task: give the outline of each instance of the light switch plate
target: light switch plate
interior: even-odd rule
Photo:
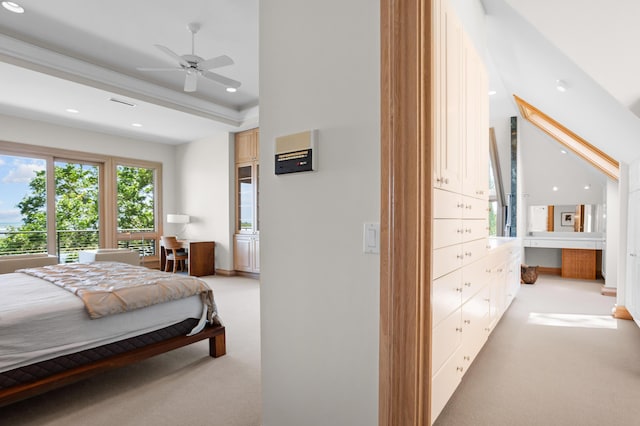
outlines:
[[[365,253],[379,254],[380,250],[380,227],[379,223],[364,223],[363,236],[363,248]]]

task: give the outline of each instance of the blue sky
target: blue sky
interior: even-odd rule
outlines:
[[[46,169],[46,161],[42,159],[37,159],[4,155],[0,155],[0,224],[21,222],[21,216],[19,210],[16,206],[28,191],[28,183],[35,175],[35,171]]]

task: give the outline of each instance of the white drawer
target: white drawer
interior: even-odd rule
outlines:
[[[465,369],[471,364],[488,338],[488,330],[490,323],[490,288],[486,287],[463,305],[462,310],[463,334],[462,353]]]
[[[436,326],[444,319],[461,306],[462,282],[462,271],[458,269],[433,281],[432,290],[432,323],[434,327]]]
[[[431,423],[433,424],[452,395],[461,381],[464,370],[462,358],[460,351],[456,351],[445,363],[440,370],[436,371],[432,378],[431,399]]]
[[[463,232],[462,235],[463,241],[466,242],[482,238],[488,238],[489,231],[488,226],[488,221],[485,217],[485,219],[469,219],[463,220],[462,225]]]
[[[487,259],[486,257],[464,266],[462,267],[462,303],[464,303],[470,298],[484,287],[488,285],[490,278],[490,270],[487,264]]]
[[[463,263],[464,265],[472,263],[485,257],[488,251],[488,245],[487,238],[482,238],[484,239],[480,239],[464,243],[462,244],[463,250]]]
[[[462,195],[448,191],[437,189],[433,189],[433,218],[461,218],[463,210]]]
[[[461,219],[433,219],[433,248],[435,249],[462,243],[463,235],[463,224]]]
[[[461,267],[463,259],[463,245],[456,245],[433,250],[433,261],[432,276],[434,280]]]
[[[459,307],[456,311],[440,322],[440,324],[433,328],[432,335],[432,371],[437,371],[444,363],[456,350],[461,344],[462,338],[461,309]]]
[[[463,206],[463,218],[474,219],[481,219],[488,218],[488,201],[464,196],[462,200]]]

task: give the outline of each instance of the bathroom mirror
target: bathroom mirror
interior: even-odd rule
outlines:
[[[528,222],[527,232],[535,232],[605,232],[605,207],[601,204],[580,204],[578,205],[538,205],[529,207]]]

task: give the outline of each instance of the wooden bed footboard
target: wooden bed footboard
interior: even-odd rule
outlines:
[[[226,339],[224,326],[207,326],[204,330],[194,336],[179,336],[155,343],[124,353],[116,355],[60,373],[52,375],[34,382],[23,384],[0,390],[0,407],[67,385],[106,371],[134,363],[205,339],[209,339],[209,354],[212,358],[226,355]]]

